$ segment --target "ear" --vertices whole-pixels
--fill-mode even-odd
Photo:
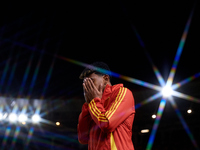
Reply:
[[[105,81],[106,85],[109,81],[110,83],[110,79],[109,75],[104,75],[103,77]]]

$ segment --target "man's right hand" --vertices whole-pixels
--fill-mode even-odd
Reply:
[[[84,95],[86,103],[90,103],[90,101],[87,96],[84,86],[83,87]]]

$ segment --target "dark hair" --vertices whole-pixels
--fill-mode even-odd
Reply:
[[[79,77],[80,79],[84,79],[84,78],[89,76],[90,74],[94,73],[100,75],[106,75],[106,74],[110,76],[111,78],[110,74],[111,76],[111,72],[110,69],[106,63],[102,62],[95,62],[91,64],[83,70]]]

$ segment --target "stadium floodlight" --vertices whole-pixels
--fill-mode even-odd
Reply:
[[[8,118],[10,122],[16,122],[17,120],[17,114],[13,113],[11,113]]]
[[[18,117],[18,121],[21,122],[26,122],[27,120],[28,119],[26,114],[20,114]]]
[[[34,114],[32,117],[32,122],[34,123],[38,123],[41,119],[39,115],[38,114]]]

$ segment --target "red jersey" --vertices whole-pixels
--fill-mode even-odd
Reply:
[[[123,84],[118,84],[113,86],[108,85],[107,84],[102,96],[102,99],[98,98],[94,98],[89,104],[85,103],[83,105],[81,114],[79,115],[78,134],[78,139],[81,144],[88,144],[88,150],[135,150],[132,141],[132,126],[135,114],[135,108],[134,99],[131,91],[123,86]]]

